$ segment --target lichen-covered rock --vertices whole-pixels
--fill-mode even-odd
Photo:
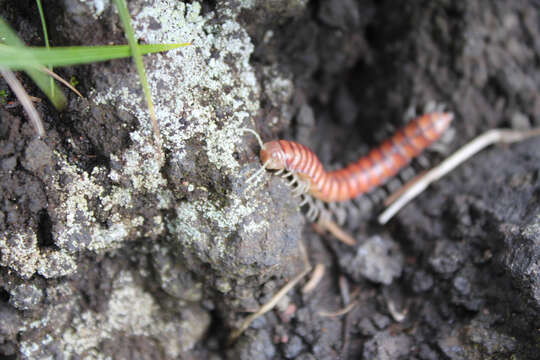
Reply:
[[[3,204],[0,262],[14,276],[30,281],[9,289],[9,303],[18,309],[38,311],[35,316],[42,319],[37,331],[26,330],[29,319],[22,317],[19,353],[26,357],[59,355],[74,356],[121,351],[106,339],[113,334],[123,334],[128,342],[136,336],[151,340],[145,347],[163,350],[167,357],[173,358],[191,349],[207,330],[210,319],[207,311],[202,308],[203,293],[236,291],[230,297],[242,303],[242,293],[273,275],[298,271],[298,242],[303,221],[287,188],[274,181],[267,193],[266,176],[249,185],[244,181],[257,167],[248,163],[257,159],[254,139],[244,134],[242,127],[254,128],[261,92],[254,70],[248,61],[254,45],[236,19],[240,11],[250,4],[222,4],[213,11],[202,13],[201,4],[157,0],[152,3],[130,2],[130,9],[137,38],[148,43],[193,42],[190,46],[144,59],[163,142],[161,151],[154,142],[153,131],[138,79],[129,60],[92,66],[85,77],[94,79],[86,100],[72,100],[63,126],[56,133],[49,125],[47,138],[35,139],[28,125],[6,113],[2,115],[2,162]],[[57,13],[52,32],[77,33],[70,41],[107,43],[122,33],[110,2],[66,1]],[[116,266],[107,263],[92,270],[85,257],[107,257],[127,247],[133,248],[132,259],[139,263],[141,277],[152,282],[151,288],[168,294],[161,305],[130,274],[123,260]],[[30,279],[38,274],[48,279],[65,279],[72,284],[67,303],[59,300],[37,310],[47,288],[43,282],[34,285]],[[292,81],[274,70],[272,75],[275,86],[266,89],[266,96],[275,98],[275,107],[285,103],[292,95]],[[61,309],[72,316],[70,331],[61,332],[65,322],[51,332],[51,314]],[[160,307],[170,308],[175,300],[178,308],[176,316],[160,315]],[[81,307],[75,287],[87,294]],[[107,37],[106,27],[113,29]]]

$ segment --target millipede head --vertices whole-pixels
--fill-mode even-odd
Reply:
[[[286,168],[286,157],[283,149],[279,142],[280,141],[272,141],[265,143],[261,149],[260,154],[261,162],[265,163],[267,169],[272,170],[280,170]]]

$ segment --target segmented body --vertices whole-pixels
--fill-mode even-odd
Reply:
[[[448,127],[453,118],[453,114],[437,112],[423,115],[415,119],[398,131],[390,138],[356,162],[340,170],[327,172],[317,157],[308,147],[292,141],[280,140],[265,143],[260,153],[261,159],[267,169],[284,170],[289,171],[295,176],[307,183],[306,190],[312,196],[325,202],[339,202],[349,200],[369,191],[375,187],[383,184],[441,136]]]

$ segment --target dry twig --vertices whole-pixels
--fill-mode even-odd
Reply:
[[[286,294],[290,290],[304,277],[311,271],[311,266],[309,263],[306,250],[302,243],[300,241],[299,246],[302,253],[303,259],[306,267],[301,273],[296,276],[284,286],[275,294],[272,297],[269,301],[262,306],[254,313],[250,315],[242,322],[241,326],[230,335],[230,341],[233,341],[241,335],[249,326],[253,321],[267,312],[273,309],[276,305]]]

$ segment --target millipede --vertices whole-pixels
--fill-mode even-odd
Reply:
[[[248,182],[260,175],[265,170],[274,170],[286,177],[293,176],[288,185],[298,184],[294,194],[306,196],[302,204],[309,203],[308,217],[314,220],[320,210],[313,206],[312,197],[326,203],[335,203],[348,201],[381,185],[394,176],[425,149],[438,139],[449,126],[453,118],[453,114],[446,112],[433,112],[419,116],[400,129],[391,137],[357,161],[341,169],[333,171],[326,171],[315,153],[306,146],[296,142],[284,140],[276,140],[263,143],[257,133],[249,129],[243,129],[254,133],[257,137],[261,146],[260,157],[263,167],[251,177]]]

